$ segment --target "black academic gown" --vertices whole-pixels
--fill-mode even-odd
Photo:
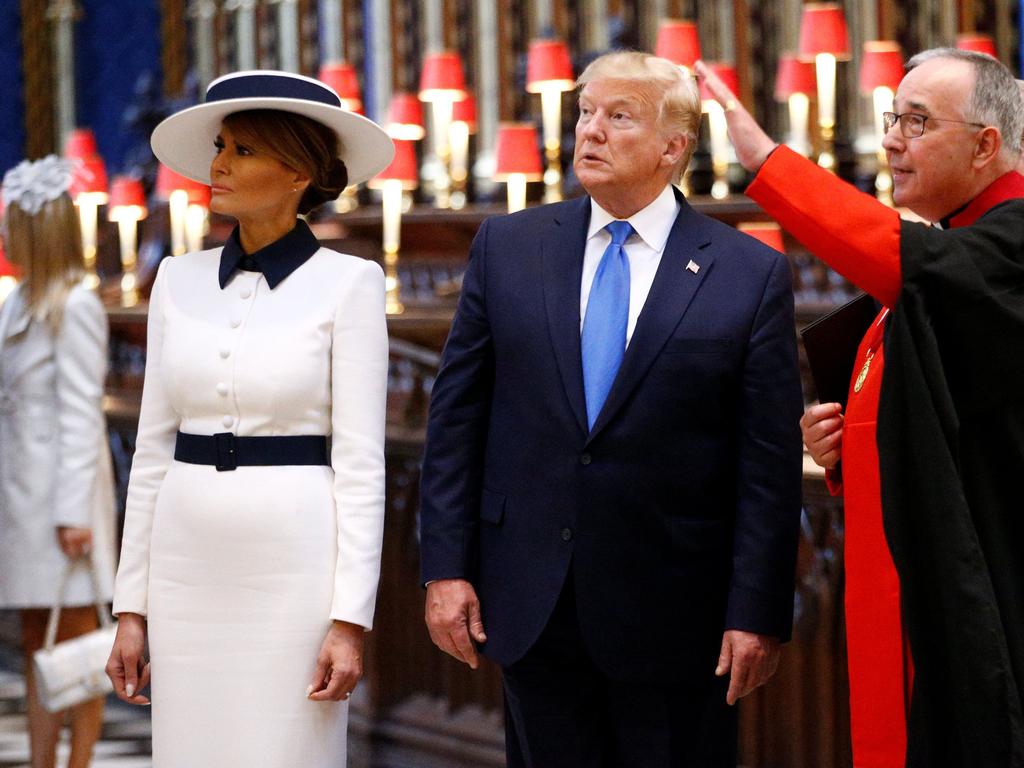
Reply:
[[[901,232],[902,294],[888,322],[878,428],[884,522],[887,538],[898,570],[915,671],[909,726],[907,766],[914,768],[945,766],[1024,767],[1024,500],[1019,487],[1024,475],[1024,200],[1015,199],[1024,182],[1016,173],[1007,175],[1009,187],[992,208],[976,200],[963,214],[977,219],[947,233],[906,223]]]

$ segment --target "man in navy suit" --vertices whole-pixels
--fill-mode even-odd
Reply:
[[[769,679],[791,629],[794,569],[800,506],[802,401],[797,367],[790,271],[785,257],[730,228],[694,212],[673,187],[691,156],[702,110],[693,79],[667,60],[632,52],[607,54],[581,75],[574,169],[589,197],[485,220],[474,240],[461,298],[432,395],[422,486],[422,577],[427,586],[426,619],[432,639],[442,650],[476,668],[478,647],[503,668],[509,765],[535,768],[735,766],[735,701]]]

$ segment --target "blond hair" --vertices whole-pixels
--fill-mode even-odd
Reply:
[[[678,182],[686,168],[696,147],[702,112],[700,96],[694,77],[679,66],[668,60],[647,53],[635,51],[616,51],[601,56],[589,64],[580,75],[576,83],[578,88],[582,88],[589,82],[607,79],[634,81],[652,85],[659,91],[658,118],[660,130],[669,135],[683,135],[687,140],[687,147],[675,169],[673,180]]]
[[[68,294],[84,278],[84,265],[79,220],[73,203],[67,194],[63,193],[55,199],[45,202],[36,214],[29,214],[13,202],[8,205],[4,216],[5,246],[9,259],[22,270],[22,294],[32,319],[48,322],[54,333],[59,331]]]

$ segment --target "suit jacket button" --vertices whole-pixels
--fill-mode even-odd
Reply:
[[[589,465],[592,461],[592,457],[589,453],[585,453],[580,456],[580,463],[585,466]]]
[[[571,528],[564,528],[561,532],[561,537],[563,541],[567,542],[571,540],[573,535]]]

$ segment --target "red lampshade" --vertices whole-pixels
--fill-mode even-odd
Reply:
[[[956,45],[957,49],[979,52],[998,58],[994,41],[990,36],[982,34],[973,34],[958,34]]]
[[[707,67],[722,80],[724,84],[732,93],[737,94],[739,90],[738,74],[734,64],[723,62],[706,62]],[[700,84],[700,92],[702,101],[712,101],[714,98],[702,80]]]
[[[529,43],[527,66],[526,91],[537,94],[546,88],[556,88],[561,91],[570,91],[576,86],[568,46],[564,41],[553,39],[535,39]]]
[[[93,194],[105,202],[107,193],[108,181],[104,162],[98,153],[81,158],[75,158],[76,162],[72,175],[72,180],[69,190],[70,195],[74,201],[82,194]]]
[[[335,90],[342,101],[342,106],[350,111],[361,113],[363,106],[356,70],[350,63],[342,61],[324,63],[319,72],[319,79]]]
[[[368,182],[370,188],[377,189],[382,187],[385,180],[401,180],[403,189],[412,190],[418,186],[418,165],[414,141],[397,139],[393,141],[395,146],[395,155],[389,166]]]
[[[15,266],[11,262],[6,259],[2,243],[0,243],[0,277],[19,277],[19,272]]]
[[[815,66],[813,62],[805,61],[793,54],[783,54],[780,58],[778,64],[774,96],[777,101],[786,101],[792,94],[804,94],[812,98],[817,92]]]
[[[841,59],[849,58],[850,53],[848,32],[843,10],[837,3],[809,3],[804,5],[800,28],[799,47],[800,56],[806,59],[811,59],[818,54],[832,54]]]
[[[451,51],[442,51],[425,56],[421,73],[419,97],[422,101],[428,102],[446,98],[458,101],[466,97],[465,79],[462,61],[458,53]]]
[[[393,95],[389,106],[385,128],[390,137],[397,140],[421,140],[425,134],[423,119],[422,106],[416,95],[406,92],[400,92]]]
[[[477,114],[475,97],[470,93],[464,100],[454,103],[452,121],[466,123],[470,134],[475,134],[477,131]]]
[[[738,229],[748,235],[758,240],[781,253],[785,253],[785,249],[782,230],[776,222],[744,222],[739,224]]]
[[[211,192],[209,186],[182,176],[161,163],[158,168],[155,193],[158,199],[165,200],[169,199],[172,192],[179,190],[185,190],[188,195],[188,203],[209,207]]]
[[[901,49],[898,43],[890,41],[869,41],[864,43],[863,54],[859,76],[859,87],[862,93],[871,94],[875,88],[884,87],[895,91],[904,75],[903,57]]]
[[[84,159],[98,154],[98,150],[95,136],[91,130],[86,128],[73,129],[66,139],[64,149],[64,156],[69,159]]]
[[[496,169],[493,177],[495,181],[507,181],[511,174],[524,174],[529,182],[542,180],[543,172],[536,128],[532,123],[503,123],[499,125],[495,148]]]
[[[692,68],[701,55],[700,43],[697,25],[693,21],[677,19],[666,19],[661,22],[658,30],[655,49],[655,55],[669,60],[678,65]]]
[[[145,193],[141,180],[126,176],[115,176],[111,184],[108,216],[111,221],[117,221],[121,219],[132,219],[136,220],[145,218],[147,214]]]

